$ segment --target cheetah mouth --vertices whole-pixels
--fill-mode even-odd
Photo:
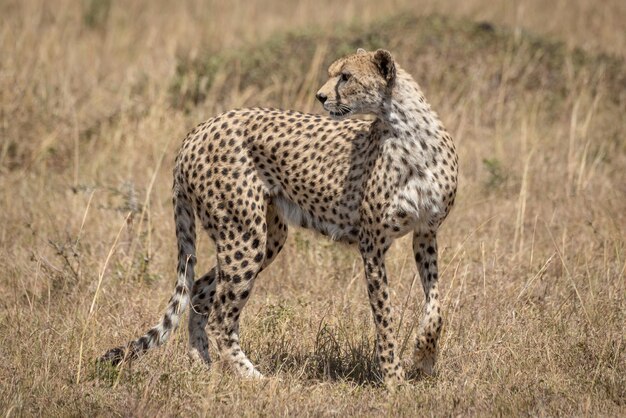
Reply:
[[[342,104],[338,104],[335,106],[331,106],[334,108],[330,109],[331,108],[327,108],[325,109],[329,111],[329,115],[333,118],[342,118],[347,116],[351,114],[353,110],[353,109],[346,105]]]
[[[330,116],[337,118],[343,117],[349,115],[351,112],[351,110],[341,110],[339,111],[331,111],[329,112]]]

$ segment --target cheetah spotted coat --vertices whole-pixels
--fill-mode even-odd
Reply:
[[[378,357],[384,382],[391,387],[404,380],[395,334],[384,256],[394,239],[412,232],[414,254],[426,298],[424,317],[419,327],[414,354],[416,365],[432,373],[442,321],[437,285],[438,281],[436,231],[454,204],[457,181],[457,159],[453,142],[410,75],[400,68],[387,51],[359,52],[340,59],[329,68],[329,80],[316,95],[333,118],[285,110],[257,108],[234,110],[212,118],[193,129],[184,140],[175,164],[173,198],[178,250],[178,280],[174,294],[160,323],[140,338],[106,353],[102,359],[117,364],[163,343],[176,328],[190,300],[189,333],[192,357],[210,363],[208,337],[214,339],[221,354],[240,375],[256,377],[261,376],[239,346],[239,318],[252,290],[256,276],[276,258],[286,240],[288,223],[315,230],[335,240],[356,245],[363,259],[368,293],[376,328]],[[215,243],[217,255],[216,266],[194,282],[196,217]],[[356,113],[375,115],[374,121],[344,118]]]

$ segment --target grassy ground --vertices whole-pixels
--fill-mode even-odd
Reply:
[[[0,2],[0,379],[0,409],[4,415],[418,415],[626,415],[626,184],[623,177],[626,166],[626,40],[622,25],[626,9],[622,1],[465,1],[348,1],[260,2],[64,0],[49,2],[31,0]],[[331,60],[359,46],[388,48],[419,83],[455,139],[460,156],[461,180],[457,203],[439,236],[445,323],[436,377],[418,377],[396,394],[388,394],[377,382],[372,323],[357,252],[293,227],[284,252],[260,278],[242,320],[243,349],[269,378],[261,382],[240,381],[216,363],[210,372],[191,364],[186,356],[186,330],[180,330],[169,344],[123,370],[97,369],[92,360],[108,348],[138,335],[157,320],[174,286],[175,249],[170,198],[172,157],[187,129],[216,113],[235,106],[270,105],[319,112],[313,96]],[[423,300],[407,238],[391,249],[387,262],[407,360]],[[213,246],[203,235],[199,241],[200,272],[212,266]]]

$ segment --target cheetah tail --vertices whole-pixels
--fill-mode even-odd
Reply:
[[[125,346],[116,347],[106,352],[98,361],[110,363],[116,365],[136,358],[150,349],[164,344],[172,333],[177,329],[181,317],[189,303],[190,295],[194,280],[195,250],[195,218],[191,202],[177,182],[175,182],[173,196],[174,212],[178,250],[177,283],[173,294],[169,301],[168,306],[160,322],[141,337],[132,341]]]

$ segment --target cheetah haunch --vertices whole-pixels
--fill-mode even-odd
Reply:
[[[239,345],[239,318],[252,290],[257,275],[275,259],[287,238],[287,222],[313,229],[336,240],[356,245],[363,259],[368,293],[376,329],[378,358],[385,383],[392,387],[404,379],[395,333],[384,261],[385,253],[395,239],[409,233],[413,233],[413,249],[426,300],[424,317],[419,327],[414,356],[416,365],[428,373],[432,373],[442,321],[437,283],[438,279],[436,232],[453,205],[457,183],[457,158],[452,140],[425,99],[417,83],[396,64],[390,53],[384,50],[369,52],[359,49],[357,53],[337,60],[329,68],[329,80],[321,87],[316,96],[332,117],[262,108],[234,110],[201,123],[186,136],[176,160],[174,171],[173,199],[178,250],[177,285],[161,322],[141,337],[124,346],[110,350],[100,359],[118,364],[165,342],[177,327],[190,299],[189,331],[191,356],[210,363],[207,329],[223,356],[240,375],[261,377]],[[215,243],[218,262],[209,272],[194,282],[196,216]],[[373,114],[375,121],[345,118],[354,114]]]

